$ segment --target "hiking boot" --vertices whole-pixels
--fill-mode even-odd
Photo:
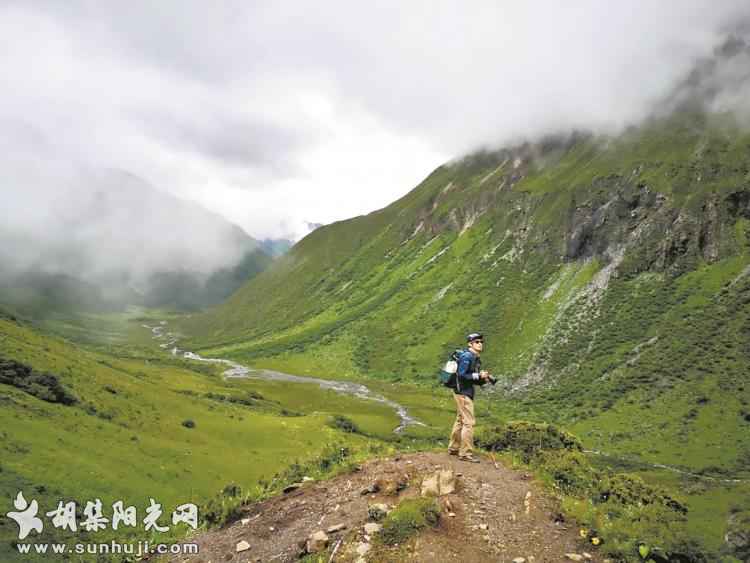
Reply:
[[[473,456],[469,455],[470,456],[459,456],[458,460],[473,463],[480,463],[480,459],[477,458]]]
[[[459,454],[458,450],[450,450],[449,448],[448,453],[449,455],[454,456],[458,456]]]

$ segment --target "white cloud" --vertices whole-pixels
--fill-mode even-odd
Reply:
[[[71,0],[67,2],[5,3],[0,9],[1,61],[7,87],[0,93],[0,128],[35,132],[22,146],[43,161],[127,170],[162,189],[195,200],[233,220],[257,238],[300,232],[304,221],[327,222],[371,211],[406,193],[441,162],[482,145],[572,127],[614,129],[641,117],[700,56],[710,51],[728,27],[750,13],[745,1],[597,2],[383,2],[366,4],[349,2],[204,3],[183,1],[103,3]],[[6,154],[3,190],[34,187],[42,203],[57,188],[54,182],[32,181],[17,163],[26,158],[17,149],[11,167]]]

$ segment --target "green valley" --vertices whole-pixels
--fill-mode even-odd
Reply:
[[[189,345],[206,354],[295,373],[411,384],[434,389],[434,371],[470,330],[482,330],[488,343],[485,362],[502,380],[493,393],[481,398],[495,418],[554,422],[580,435],[586,448],[605,452],[596,462],[632,468],[654,483],[665,483],[686,493],[694,540],[715,553],[722,550],[729,516],[750,506],[750,347],[750,135],[724,116],[687,112],[653,120],[616,138],[577,134],[469,156],[438,168],[409,194],[380,211],[318,229],[215,310],[178,321]],[[663,464],[685,473],[681,474],[643,464]]]
[[[156,317],[144,317],[141,309],[125,314],[82,316],[43,325],[44,329],[6,316],[0,317],[0,368],[4,377],[0,389],[3,455],[0,464],[0,494],[9,504],[21,490],[28,501],[37,500],[41,511],[52,511],[60,500],[78,502],[78,516],[87,500],[102,499],[105,517],[111,516],[111,504],[119,499],[136,507],[140,518],[152,497],[165,509],[160,524],[170,526],[169,515],[177,505],[191,501],[203,508],[223,488],[234,483],[250,494],[257,494],[276,474],[293,465],[314,460],[329,448],[344,447],[360,452],[372,452],[393,447],[398,419],[392,408],[309,385],[255,380],[223,380],[222,367],[174,358],[156,345],[143,322],[156,322]],[[71,401],[59,402],[27,385],[9,383],[18,366],[29,366],[37,375],[52,374]],[[144,533],[143,525],[115,533],[109,530],[76,535],[76,541],[109,541],[112,537],[158,541],[177,540],[189,529],[182,524],[169,533]],[[17,526],[4,518],[0,527],[0,558],[7,560],[15,550]],[[446,402],[426,396],[415,400],[426,414],[429,408],[442,411],[436,419],[450,416]],[[63,541],[72,537],[52,528],[49,518],[45,520],[45,541]],[[336,428],[334,415],[343,415],[358,427],[355,434]],[[404,436],[402,446],[412,442]]]

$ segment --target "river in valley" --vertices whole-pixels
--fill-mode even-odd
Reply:
[[[143,324],[142,326],[150,330],[155,340],[165,340],[159,347],[171,351],[173,356],[180,356],[190,360],[210,363],[223,364],[229,367],[223,373],[224,379],[231,379],[250,378],[291,383],[317,384],[322,388],[363,399],[384,404],[394,409],[400,420],[399,425],[394,429],[394,433],[400,433],[409,425],[424,426],[426,425],[410,415],[405,407],[394,401],[372,391],[366,386],[362,384],[348,381],[329,380],[315,377],[298,376],[270,370],[250,368],[231,360],[219,358],[205,358],[193,352],[183,350],[177,347],[178,336],[173,333],[167,331],[167,321],[160,321],[159,325],[153,326]]]

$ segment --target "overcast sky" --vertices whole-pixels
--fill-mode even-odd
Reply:
[[[613,130],[642,116],[699,57],[710,53],[725,32],[750,13],[747,1],[582,1],[366,2],[134,1],[110,2],[65,0],[0,2],[0,60],[3,85],[0,95],[0,147],[13,146],[13,174],[3,170],[3,195],[33,194],[40,207],[52,199],[57,169],[81,166],[122,169],[165,191],[195,201],[233,221],[257,238],[302,234],[304,221],[327,223],[378,209],[406,193],[439,164],[484,144],[497,145],[509,139],[574,127]]]

